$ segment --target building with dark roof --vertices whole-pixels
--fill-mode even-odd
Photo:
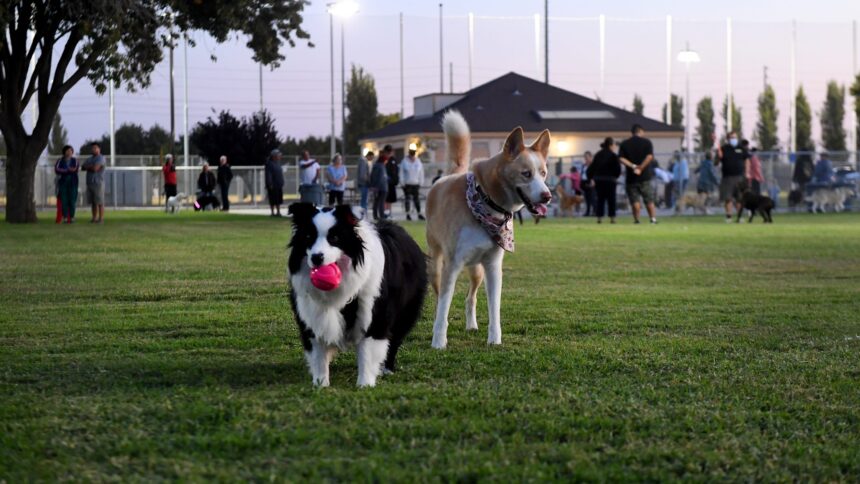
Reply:
[[[619,141],[629,137],[631,125],[640,124],[654,144],[656,153],[670,153],[681,148],[684,130],[512,72],[463,93],[429,94],[414,98],[414,115],[369,134],[360,141],[364,150],[376,151],[386,144],[391,144],[400,154],[411,143],[418,145],[424,160],[430,162],[444,161],[445,149],[441,123],[442,116],[449,109],[458,110],[468,122],[472,131],[472,159],[486,158],[500,151],[507,135],[515,126],[522,126],[528,140],[534,139],[544,128],[552,132],[551,157],[566,157],[581,155],[585,150],[596,151],[605,137],[612,136]]]

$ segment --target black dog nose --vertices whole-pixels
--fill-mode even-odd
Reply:
[[[321,253],[316,253],[311,255],[311,261],[314,266],[320,266],[323,264],[324,258],[323,254]]]
[[[542,203],[547,203],[551,201],[552,197],[551,192],[547,191],[542,193],[541,198]]]

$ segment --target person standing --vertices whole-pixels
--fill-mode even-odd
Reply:
[[[359,159],[357,169],[356,185],[360,193],[360,205],[366,213],[367,209],[368,195],[370,183],[370,175],[374,158],[374,154],[372,151],[368,151],[363,158]]]
[[[169,210],[167,203],[170,197],[177,195],[177,182],[176,167],[174,161],[174,156],[168,153],[165,157],[165,162],[162,168],[164,181],[165,203],[165,211]]]
[[[328,204],[331,206],[343,204],[343,198],[346,185],[347,175],[347,170],[343,163],[341,154],[336,153],[331,164],[326,169],[326,176],[328,184],[329,195]]]
[[[674,188],[674,195],[673,206],[683,197],[686,191],[690,175],[689,170],[689,164],[687,158],[681,152],[676,152],[677,156],[672,169]]]
[[[762,170],[761,161],[758,155],[758,148],[753,148],[749,150],[749,161],[747,165],[746,178],[752,192],[758,195],[761,193],[761,188],[764,181]],[[745,148],[749,148],[749,141],[744,140]]]
[[[625,186],[628,199],[631,205],[634,223],[639,224],[639,219],[642,203],[645,203],[652,225],[657,223],[654,201],[654,192],[651,182],[653,171],[649,166],[654,159],[653,146],[650,140],[644,137],[644,129],[636,123],[631,129],[632,136],[620,144],[619,161],[626,166],[626,181]]]
[[[281,165],[282,153],[277,149],[273,149],[265,164],[264,170],[265,176],[265,184],[270,207],[271,217],[281,217],[281,206],[283,202],[283,193],[284,177]]]
[[[597,218],[597,223],[602,223],[602,219],[607,212],[610,219],[610,223],[614,224],[616,216],[616,194],[617,180],[621,173],[621,167],[619,159],[614,150],[615,145],[613,137],[606,137],[600,148],[586,172],[590,184],[593,183],[596,196],[596,203],[595,210]]]
[[[79,167],[76,159],[73,155],[75,150],[67,144],[62,150],[63,154],[61,158],[54,165],[55,173],[59,176],[58,183],[58,192],[61,205],[62,219],[64,223],[69,224],[74,222],[78,190],[78,177]]]
[[[392,145],[386,145],[383,150],[386,154],[386,168],[388,180],[387,196],[385,202],[385,209],[389,217],[391,216],[392,204],[397,203],[397,187],[400,183],[399,176],[399,166],[396,159],[394,157],[394,151]]]
[[[87,172],[86,176],[87,194],[88,202],[91,204],[92,216],[90,223],[96,223],[101,224],[104,220],[104,179],[105,159],[101,153],[99,143],[95,142],[91,143],[92,156],[86,160],[81,168]]]
[[[828,153],[822,152],[819,159],[814,166],[813,177],[813,182],[820,184],[831,184],[834,180],[834,172],[831,161],[829,159]]]
[[[386,167],[389,161],[388,157],[389,151],[383,150],[380,154],[372,169],[370,183],[370,187],[374,194],[373,209],[373,216],[374,220],[386,219],[386,207],[387,193],[389,185],[388,172]]]
[[[229,195],[229,190],[233,175],[231,167],[226,156],[222,155],[219,159],[219,165],[217,171],[217,182],[220,189],[222,208],[223,211],[229,211],[230,206]]]
[[[698,177],[697,184],[697,193],[709,195],[717,188],[718,182],[716,174],[714,170],[713,154],[710,150],[705,153],[705,157],[695,171]]]
[[[740,143],[737,133],[733,131],[728,135],[728,143],[718,147],[718,155],[714,165],[721,165],[722,175],[719,189],[720,199],[725,205],[726,222],[730,224],[732,217],[732,205],[738,211],[742,210],[739,187],[749,169],[749,154]]]
[[[320,180],[320,167],[317,161],[310,157],[309,151],[304,150],[299,161],[300,188],[299,188],[301,201],[313,204],[319,206],[323,205],[321,185],[319,184]]]
[[[586,178],[583,180],[580,175],[580,185],[582,188],[583,196],[586,206],[586,210],[584,216],[591,216],[594,214],[595,194],[595,187],[590,183],[588,183],[589,180],[586,174]],[[593,154],[589,151],[584,152],[584,162],[582,168],[583,174],[587,173],[589,167],[593,161]],[[584,180],[587,183],[582,183]]]
[[[407,220],[412,220],[411,216],[410,197],[414,203],[418,219],[425,220],[425,218],[421,212],[420,197],[420,189],[424,182],[424,170],[422,161],[417,156],[417,151],[411,147],[408,152],[408,156],[401,161],[399,177],[403,185],[404,199],[404,206]]]

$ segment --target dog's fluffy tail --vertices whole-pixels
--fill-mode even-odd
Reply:
[[[458,111],[450,110],[444,116],[442,120],[443,131],[446,137],[448,164],[448,174],[455,174],[464,173],[469,169],[471,143],[469,126],[463,117]]]

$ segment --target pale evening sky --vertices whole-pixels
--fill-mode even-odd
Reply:
[[[721,103],[726,91],[726,17],[733,17],[733,82],[736,101],[743,109],[745,135],[749,138],[756,119],[756,98],[762,89],[764,65],[777,94],[781,143],[787,141],[791,18],[798,21],[797,75],[816,113],[821,108],[827,79],[835,79],[845,85],[852,77],[852,20],[860,20],[860,2],[853,0],[784,1],[730,0],[719,2],[640,1],[626,0],[599,2],[550,0],[550,83],[629,109],[635,92],[644,97],[646,116],[658,118],[666,96],[666,14],[673,15],[672,90],[684,96],[685,69],[674,58],[687,42],[701,54],[702,62],[691,69],[691,96],[695,102],[709,94]],[[398,13],[405,15],[405,112],[411,114],[413,96],[439,90],[438,1],[362,0],[359,13],[345,22],[347,71],[351,62],[362,66],[375,77],[381,113],[400,111],[399,40]],[[449,87],[448,62],[454,62],[454,91],[468,89],[468,33],[466,15],[471,12],[476,16],[473,86],[511,71],[543,79],[543,66],[536,61],[534,14],[543,13],[543,0],[445,2],[444,20],[445,90]],[[324,2],[313,2],[305,11],[305,27],[317,47],[311,48],[300,42],[296,48],[285,50],[286,59],[276,71],[263,70],[265,107],[275,115],[281,136],[327,135],[330,131],[329,22]],[[220,45],[201,33],[193,33],[198,45],[188,52],[190,127],[222,108],[244,116],[259,108],[258,70],[242,40],[233,40]],[[117,126],[124,122],[169,127],[168,69],[166,60],[156,68],[149,90],[134,94],[119,90],[116,97]],[[60,109],[74,146],[108,131],[108,98],[98,96],[86,81],[72,89]],[[176,111],[177,135],[182,134],[183,52],[176,51]],[[599,29],[597,16],[607,15],[605,84],[601,90],[599,71]],[[339,20],[335,20],[337,130],[340,131],[340,43]],[[218,57],[217,63],[210,60],[210,53]]]

